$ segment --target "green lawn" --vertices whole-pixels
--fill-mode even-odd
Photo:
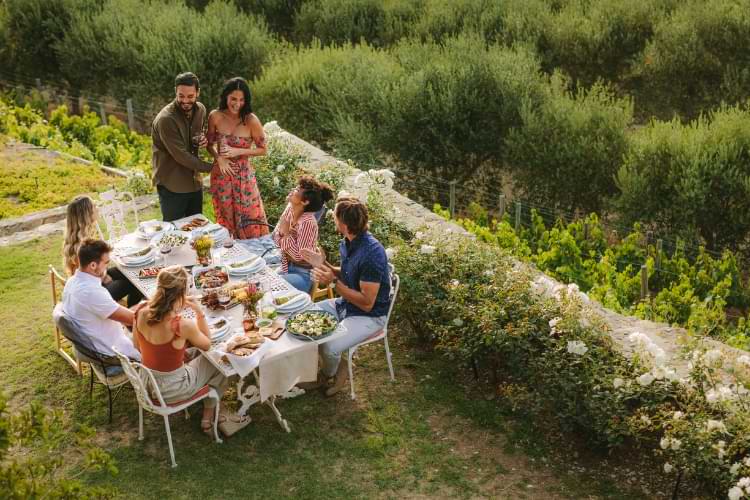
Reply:
[[[61,236],[3,249],[0,258],[0,381],[14,408],[38,398],[48,407],[63,410],[70,428],[84,423],[96,428],[96,442],[115,456],[120,473],[115,476],[99,473],[84,477],[89,483],[113,487],[120,496],[131,498],[337,498],[368,497],[647,498],[623,489],[619,478],[591,472],[570,472],[562,449],[563,460],[555,460],[560,444],[550,445],[527,424],[496,403],[478,396],[471,382],[463,382],[465,368],[455,369],[435,354],[419,351],[397,327],[393,332],[393,348],[397,383],[390,383],[381,345],[364,348],[354,372],[360,398],[354,403],[344,394],[328,400],[317,393],[278,403],[293,429],[291,435],[282,431],[266,406],[252,407],[253,424],[222,444],[215,444],[200,432],[197,414],[187,421],[176,415],[171,422],[179,468],[170,469],[166,439],[161,418],[146,415],[146,441],[137,441],[137,406],[131,391],[123,391],[115,403],[113,424],[107,424],[106,393],[98,386],[91,402],[87,395],[87,377],[78,377],[52,349],[51,304],[46,265],[60,263]]]

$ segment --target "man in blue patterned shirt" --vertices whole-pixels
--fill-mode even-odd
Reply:
[[[340,297],[315,304],[320,309],[333,313],[347,331],[346,335],[320,345],[323,361],[322,374],[317,383],[308,384],[307,388],[322,385],[324,380],[335,375],[334,384],[326,390],[326,395],[331,396],[343,389],[347,382],[347,368],[345,363],[341,363],[341,354],[353,346],[379,333],[385,327],[390,301],[391,284],[387,258],[383,245],[368,232],[368,214],[366,206],[356,198],[339,199],[334,210],[334,219],[337,229],[344,237],[340,244],[341,266],[336,268],[327,263],[321,254],[310,251],[303,251],[305,259],[314,266],[312,272],[313,278],[323,285],[333,283]]]

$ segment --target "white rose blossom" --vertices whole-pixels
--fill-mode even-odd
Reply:
[[[673,415],[673,419],[678,420],[684,417],[684,413],[680,411],[675,411]]]
[[[670,463],[665,463],[663,468],[664,472],[668,474],[672,472],[674,468]]]
[[[746,465],[744,466],[750,467],[750,457],[746,457],[743,461],[743,463]]]
[[[285,169],[285,165],[283,164],[279,164],[276,168],[276,172],[281,172]]]
[[[744,493],[742,489],[736,486],[733,486],[728,492],[728,496],[729,500],[739,500],[743,497]]]
[[[726,432],[727,430],[725,425],[722,421],[714,420],[709,419],[706,424],[707,431],[711,432],[715,430],[717,430],[721,432]]]
[[[655,377],[650,373],[644,373],[636,379],[639,384],[640,385],[644,387],[649,386],[655,379]]]
[[[273,179],[273,183],[274,187],[278,187],[280,184],[280,179],[278,177],[274,176]]]
[[[750,477],[743,477],[738,481],[737,485],[740,487],[745,488],[745,489],[750,488]]]
[[[730,474],[735,475],[738,473],[740,468],[742,464],[739,462],[735,462],[730,468]]]
[[[666,437],[663,437],[660,441],[660,446],[662,450],[665,450],[670,447],[670,438]]]
[[[420,249],[420,253],[423,254],[432,254],[434,253],[436,249],[434,246],[428,245],[421,245]]]
[[[395,255],[396,251],[394,248],[390,247],[385,249],[385,252],[388,260],[392,260]]]
[[[621,387],[625,384],[624,380],[621,378],[618,377],[613,380],[613,385],[615,389],[617,389]]]
[[[588,351],[588,347],[586,347],[585,343],[581,341],[568,341],[567,346],[567,352],[579,355],[584,355]]]

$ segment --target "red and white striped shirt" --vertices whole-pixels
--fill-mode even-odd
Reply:
[[[287,273],[289,264],[287,253],[294,261],[304,261],[301,250],[306,249],[315,250],[317,246],[318,232],[318,225],[313,212],[304,212],[299,218],[295,224],[292,223],[292,208],[288,203],[280,218],[279,225],[285,220],[289,222],[289,231],[287,235],[281,236],[276,229],[273,234],[273,239],[276,244],[282,251],[282,263],[281,272]]]

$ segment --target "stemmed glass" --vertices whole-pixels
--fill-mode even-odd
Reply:
[[[172,251],[172,249],[171,245],[167,244],[162,244],[160,247],[160,252],[162,256],[162,266],[165,267],[167,266],[167,258],[168,254]]]

